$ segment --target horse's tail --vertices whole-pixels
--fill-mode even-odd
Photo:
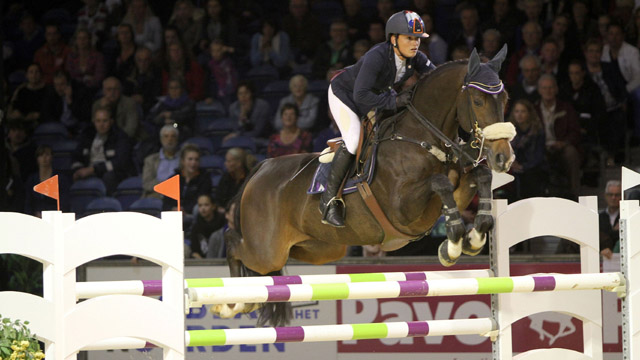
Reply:
[[[271,326],[284,326],[290,323],[292,316],[292,308],[291,303],[285,302],[278,302],[274,303],[264,303],[259,309],[259,315],[257,324],[258,328],[270,323]],[[241,229],[241,202],[242,196],[247,185],[250,180],[267,160],[264,160],[258,164],[250,171],[243,184],[235,196],[231,199],[231,204],[235,204],[234,223],[237,236],[225,237],[225,241],[241,241],[242,236]],[[248,268],[240,261],[240,276],[244,277],[255,276],[262,276],[262,275]],[[282,276],[282,270],[267,274],[267,276]]]

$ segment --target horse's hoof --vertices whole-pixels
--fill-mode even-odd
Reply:
[[[440,245],[438,249],[438,257],[440,262],[443,266],[448,267],[453,266],[457,262],[457,258],[452,260],[450,256],[449,257],[448,246],[449,240],[444,240]]]
[[[244,303],[236,303],[233,308],[230,307],[226,304],[219,304],[212,306],[210,311],[214,314],[219,316],[221,318],[231,318],[242,311],[244,307]]]
[[[486,242],[486,238],[487,234],[478,232],[474,227],[466,234],[463,240],[462,245],[462,253],[471,256],[475,256],[479,254],[482,250]]]

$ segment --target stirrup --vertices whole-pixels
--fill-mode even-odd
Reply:
[[[329,208],[332,202],[341,202],[343,206],[343,208],[346,208],[346,205],[343,199],[338,197],[334,196],[325,204],[323,202],[323,206],[324,208],[322,212],[322,219],[325,219]]]

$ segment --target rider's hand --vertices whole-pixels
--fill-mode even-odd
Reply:
[[[396,97],[396,106],[397,108],[402,107],[408,105],[411,101],[411,99],[412,93],[408,91],[404,91],[399,93]]]

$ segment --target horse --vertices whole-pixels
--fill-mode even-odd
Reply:
[[[391,236],[367,207],[363,198],[355,194],[345,195],[344,201],[348,210],[343,229],[322,224],[318,209],[319,195],[308,195],[307,191],[318,163],[318,154],[299,154],[267,159],[257,165],[250,173],[236,197],[239,204],[235,225],[239,231],[226,235],[227,255],[231,276],[243,276],[280,274],[289,257],[312,264],[323,264],[343,258],[349,245],[364,245],[381,244],[384,250],[389,251],[399,248],[429,232],[443,212],[446,220],[447,238],[439,247],[439,261],[446,266],[452,266],[462,253],[474,255],[480,252],[486,240],[486,233],[494,226],[491,211],[491,170],[506,172],[515,158],[510,143],[515,133],[512,123],[504,123],[504,110],[508,97],[497,74],[506,54],[506,47],[489,62],[482,64],[475,49],[470,59],[443,64],[416,82],[410,108],[382,121],[377,133],[377,165],[370,188],[389,223],[406,237]],[[211,311],[223,317],[231,317],[238,313],[261,309],[259,325],[269,322],[278,327],[288,322],[290,303],[249,304],[237,303],[214,306]],[[471,147],[479,158],[487,158],[487,166],[474,161],[472,170],[466,172],[451,158],[464,157],[466,153],[453,154],[449,147],[457,147],[458,127],[472,135]],[[465,209],[477,192],[480,198],[479,209],[472,230],[467,234],[458,209]]]

